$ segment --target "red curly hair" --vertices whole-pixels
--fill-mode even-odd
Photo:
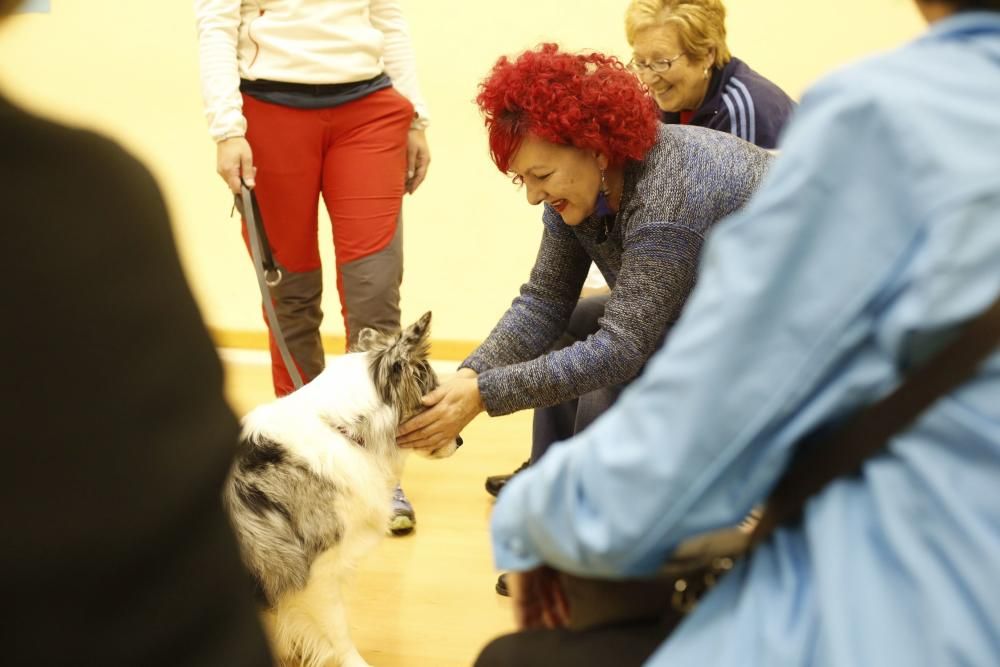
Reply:
[[[642,160],[655,142],[659,120],[655,103],[642,85],[617,58],[598,53],[572,54],[561,52],[556,44],[548,43],[533,51],[526,51],[512,61],[506,55],[499,58],[488,77],[480,85],[476,101],[485,118],[492,159],[503,173],[508,173],[510,163],[525,136],[531,134],[550,142],[599,152],[607,156],[611,165],[618,166],[629,160]]]

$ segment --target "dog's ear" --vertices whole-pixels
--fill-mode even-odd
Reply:
[[[350,350],[353,352],[361,352],[368,351],[374,348],[382,337],[376,330],[369,328],[364,328],[359,333],[358,338]]]
[[[431,316],[431,312],[428,311],[402,332],[397,343],[404,355],[410,358],[426,359],[429,353],[429,335]]]
[[[414,414],[420,406],[420,397],[436,384],[436,378],[427,361],[429,350],[429,325],[432,313],[427,312],[417,321],[393,337],[387,347],[379,347],[372,352],[371,368],[374,385],[383,402],[397,410],[401,418]]]

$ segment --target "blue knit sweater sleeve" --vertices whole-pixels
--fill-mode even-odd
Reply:
[[[636,377],[680,313],[693,285],[704,235],[715,222],[743,206],[764,173],[770,156],[764,151],[733,136],[701,128],[663,126],[659,132],[659,141],[644,161],[628,168],[618,220],[605,242],[597,242],[599,222],[594,217],[574,227],[566,226],[555,212],[547,208],[544,217],[545,233],[530,281],[484,343],[461,365],[477,371],[480,395],[490,415],[501,415],[524,409],[554,405],[602,387],[625,383]],[[556,351],[549,351],[552,344],[564,330],[577,300],[592,257],[597,262],[612,288],[598,331],[585,340]]]
[[[538,357],[546,352],[565,329],[589,269],[591,259],[572,231],[551,208],[546,205],[543,220],[544,229],[539,251],[528,282],[523,285],[518,296],[487,338],[460,366],[470,368],[480,374],[491,369],[513,365]]]
[[[666,223],[654,222],[635,226],[625,236],[620,273],[605,309],[600,328],[594,335],[569,347],[515,364],[490,369],[479,375],[479,388],[489,415],[501,415],[523,409],[556,404],[602,387],[623,383],[638,375],[671,322],[675,321],[692,286],[702,241],[701,235],[686,228]]]

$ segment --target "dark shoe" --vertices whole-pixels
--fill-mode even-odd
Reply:
[[[510,594],[507,582],[507,573],[501,573],[498,578],[495,587],[496,593],[502,596],[509,597]]]
[[[401,487],[398,484],[393,494],[393,514],[389,528],[391,533],[395,536],[407,535],[413,531],[415,527],[415,513],[411,504],[406,497]]]
[[[485,487],[486,491],[491,495],[496,497],[507,482],[515,475],[527,468],[530,464],[530,460],[525,462],[511,474],[499,475],[490,476],[486,478]]]

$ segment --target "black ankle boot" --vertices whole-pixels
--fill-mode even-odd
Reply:
[[[526,469],[530,465],[530,461],[526,461],[511,474],[497,475],[487,477],[485,483],[485,489],[492,496],[496,497],[505,484],[515,475]]]

